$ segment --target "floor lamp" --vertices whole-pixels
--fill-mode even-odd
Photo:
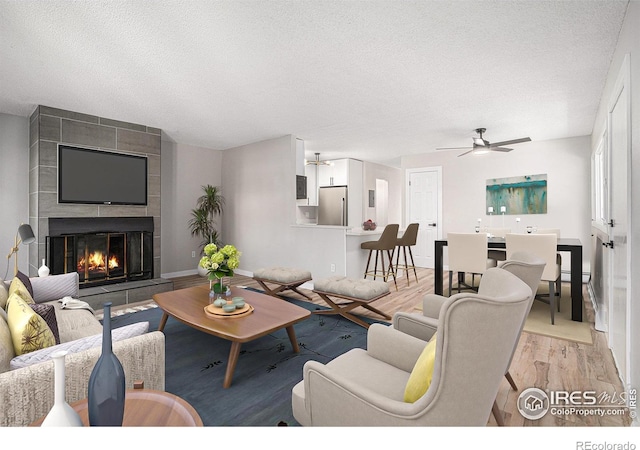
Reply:
[[[34,233],[30,225],[28,224],[21,224],[18,229],[15,238],[15,245],[11,248],[10,252],[7,257],[7,268],[5,274],[5,279],[8,272],[9,262],[12,255],[16,254],[14,268],[14,276],[18,271],[18,259],[17,255],[19,248],[20,243],[28,245],[36,241]]]

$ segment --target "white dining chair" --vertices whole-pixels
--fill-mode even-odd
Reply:
[[[553,233],[545,234],[536,233],[532,234],[510,234],[505,235],[507,258],[508,260],[516,252],[528,252],[533,254],[544,260],[546,264],[541,279],[543,281],[548,282],[549,290],[549,297],[548,302],[550,306],[551,323],[555,325],[556,297],[557,294],[559,303],[561,295],[561,267],[558,263],[557,252],[557,245],[558,239],[557,235]],[[539,293],[535,296],[537,300],[546,301]]]
[[[512,233],[510,228],[486,228],[486,233],[491,237],[502,238],[504,239],[508,233]],[[488,249],[488,257],[498,262],[506,260],[506,249]]]
[[[539,228],[533,233],[538,234],[556,234],[558,238],[559,240],[561,236],[561,232],[559,228]],[[557,265],[558,263],[561,267],[562,265],[562,255],[559,253],[557,253],[556,259]],[[560,311],[560,302],[558,302],[558,311]]]
[[[505,238],[507,234],[511,233],[511,229],[509,228],[486,228],[486,233],[490,234],[492,237]]]
[[[475,283],[475,275],[482,275],[489,268],[494,267],[498,264],[495,260],[488,258],[488,245],[486,233],[447,233],[448,260],[449,278],[449,295],[452,295],[453,279],[453,272],[464,273],[463,277],[458,279],[458,294],[463,286],[468,289],[477,290]],[[471,285],[465,283],[466,273],[470,273],[472,277]]]

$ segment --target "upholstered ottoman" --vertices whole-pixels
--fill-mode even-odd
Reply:
[[[348,312],[359,306],[360,306],[381,316],[388,320],[392,319],[389,315],[371,306],[370,303],[390,294],[388,284],[382,281],[350,278],[342,276],[336,276],[319,280],[314,282],[314,291],[333,309],[327,310],[314,311],[313,314],[337,314],[341,315],[347,319],[368,329],[369,324]]]
[[[262,286],[266,293],[278,298],[282,291],[291,290],[301,295],[309,300],[312,300],[308,295],[296,289],[304,283],[311,280],[311,272],[299,269],[283,267],[272,267],[268,268],[262,268],[255,271],[252,278],[257,281]],[[267,283],[277,285],[273,288],[269,287]]]

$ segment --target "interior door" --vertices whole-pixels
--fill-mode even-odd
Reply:
[[[419,223],[417,243],[412,250],[416,266],[427,268],[434,268],[434,240],[441,238],[441,217],[442,213],[441,190],[442,177],[440,167],[409,169],[406,176],[407,182],[406,190],[407,194],[407,223]]]
[[[610,295],[609,315],[609,343],[623,381],[628,383],[630,376],[629,354],[630,346],[629,300],[630,267],[628,249],[628,216],[630,211],[628,194],[630,137],[630,109],[628,73],[629,69],[627,56],[620,75],[609,106],[608,123],[610,144],[609,144],[611,163],[610,190],[611,194],[610,201],[609,243],[614,245],[610,249],[609,291]]]

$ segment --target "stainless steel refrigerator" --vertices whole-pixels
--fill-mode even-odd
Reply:
[[[318,212],[318,225],[328,225],[347,226],[348,220],[347,213],[348,207],[347,186],[333,186],[329,187],[319,187]]]

